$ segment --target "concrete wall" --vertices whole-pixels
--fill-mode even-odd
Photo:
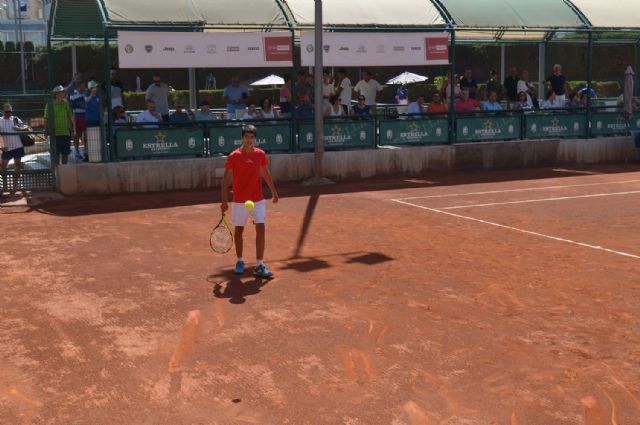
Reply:
[[[636,148],[630,136],[613,138],[532,140],[460,144],[451,146],[386,147],[373,150],[361,150],[326,152],[323,163],[325,175],[333,180],[403,174],[418,175],[426,170],[481,169],[538,167],[542,166],[632,162],[640,160],[640,150]],[[226,158],[222,157],[207,158],[103,163],[96,164],[88,163],[60,166],[57,171],[58,190],[65,194],[111,194],[208,188],[219,186]],[[313,176],[314,157],[312,153],[270,155],[270,168],[274,181],[300,181]]]

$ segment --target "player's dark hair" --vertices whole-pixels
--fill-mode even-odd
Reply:
[[[257,135],[257,128],[253,125],[249,124],[242,126],[241,135],[243,136],[248,133],[252,134]]]

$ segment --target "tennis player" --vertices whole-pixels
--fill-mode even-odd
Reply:
[[[240,274],[244,273],[245,265],[243,258],[243,232],[247,219],[251,216],[256,227],[256,247],[257,265],[254,269],[253,276],[269,279],[273,277],[273,273],[268,269],[264,262],[266,203],[263,193],[261,181],[263,178],[272,194],[272,203],[278,202],[278,195],[268,169],[268,159],[264,151],[255,147],[257,128],[252,125],[243,125],[242,130],[242,146],[231,153],[226,161],[221,196],[221,209],[224,214],[228,209],[228,191],[230,178],[233,180],[232,223],[235,227],[234,237],[237,259],[234,272]],[[249,200],[254,201],[254,208],[250,210],[246,209],[244,203]]]

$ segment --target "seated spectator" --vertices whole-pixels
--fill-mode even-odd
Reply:
[[[469,98],[475,99],[478,87],[477,83],[473,77],[473,73],[471,69],[466,69],[463,76],[459,82],[460,90],[467,88],[469,92]]]
[[[359,95],[357,102],[352,108],[353,114],[357,116],[366,116],[370,115],[370,108],[369,106],[365,104],[365,96],[361,95]]]
[[[259,112],[259,118],[265,119],[269,119],[280,118],[278,112],[272,107],[271,101],[268,97],[264,97],[264,98],[260,100],[260,105],[261,109]]]
[[[156,111],[156,107],[155,102],[151,100],[147,100],[146,104],[147,108],[135,117],[135,123],[157,123],[162,122],[162,116]],[[157,128],[157,126],[152,125],[150,126],[144,126],[144,128]]]
[[[118,105],[113,108],[112,113],[112,120],[114,124],[118,124],[127,123],[129,122],[129,118],[127,115],[123,106]]]
[[[496,92],[496,100],[499,100],[501,97],[502,87],[499,81],[497,73],[495,70],[490,70],[490,79],[486,83],[486,94],[487,100],[489,97],[489,92]]]
[[[441,96],[439,92],[434,92],[431,103],[427,107],[427,113],[446,113],[443,115],[435,115],[434,118],[442,118],[446,117],[447,107],[442,101]]]
[[[588,85],[583,86],[578,92],[579,95],[581,99],[584,97],[586,103],[586,95],[588,91],[591,99],[593,99],[597,97],[596,94],[595,90],[593,88],[589,88]]]
[[[514,109],[517,110],[531,111],[532,107],[529,102],[530,99],[525,91],[520,91],[517,96],[517,100],[514,105]]]
[[[541,109],[552,109],[563,108],[564,106],[558,100],[556,96],[556,94],[553,90],[549,90],[546,95],[546,97],[541,106]]]
[[[340,97],[336,95],[332,95],[329,99],[330,106],[324,110],[324,115],[328,117],[340,117],[344,116],[344,110],[342,106]]]
[[[497,100],[497,93],[494,91],[488,91],[487,101],[482,102],[482,109],[485,111],[498,111],[502,110],[502,106],[501,105]]]
[[[212,121],[216,120],[216,117],[210,109],[210,103],[205,100],[200,103],[200,110],[196,111],[194,115],[194,121]]]
[[[572,92],[569,96],[569,101],[567,105],[567,108],[572,112],[576,111],[582,108],[583,107],[582,102],[578,95],[578,93]]]
[[[480,107],[480,102],[475,99],[470,98],[470,94],[469,90],[466,86],[465,88],[461,89],[460,98],[456,101],[455,106],[456,112],[472,112],[478,110]]]
[[[182,103],[182,102],[177,101],[174,105],[175,110],[174,113],[170,114],[169,121],[171,123],[182,123],[189,122],[190,118],[187,112],[184,111]]]
[[[415,100],[408,105],[407,113],[410,117],[415,119],[420,118],[420,116],[423,112],[424,94],[419,94]]]
[[[256,104],[254,102],[250,102],[247,109],[242,116],[242,120],[258,119]]]

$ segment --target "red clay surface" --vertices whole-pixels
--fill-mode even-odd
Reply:
[[[230,273],[235,256],[213,254],[208,247],[209,231],[219,215],[218,194],[204,191],[127,196],[69,198],[28,211],[0,215],[3,230],[0,299],[0,424],[202,424],[489,425],[640,424],[640,192],[639,167],[611,166],[576,170],[556,169],[430,174],[418,177],[360,181],[312,189],[295,184],[280,185],[281,202],[268,207],[267,262],[277,276],[269,282]],[[254,230],[245,231],[245,259],[253,265]]]

